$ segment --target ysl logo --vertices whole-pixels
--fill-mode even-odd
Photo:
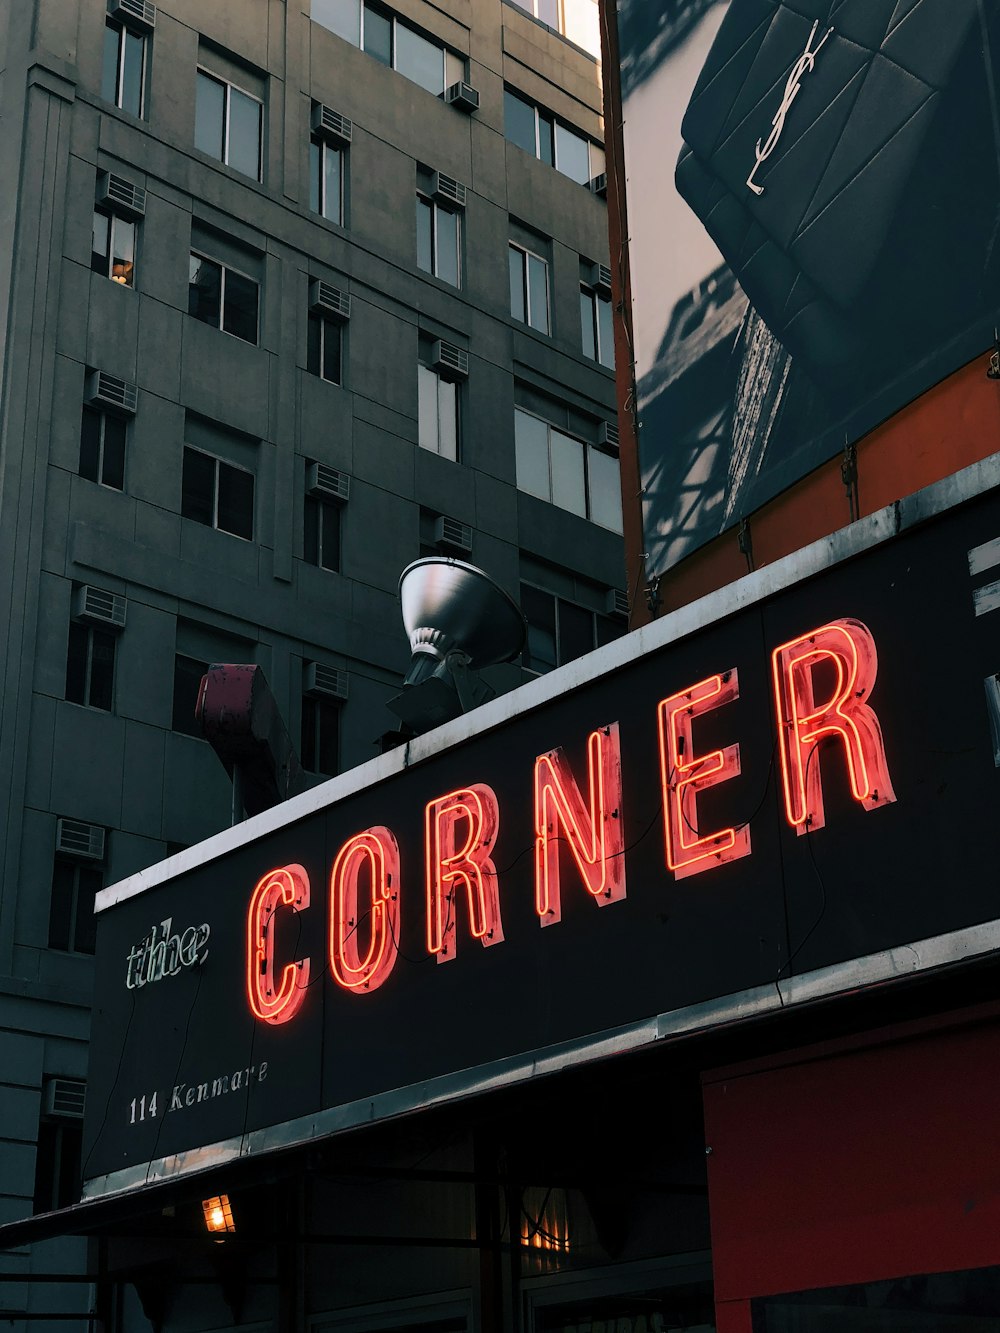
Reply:
[[[782,100],[772,121],[772,127],[764,143],[758,138],[755,150],[756,161],[746,181],[747,186],[758,196],[764,194],[764,187],[755,183],[754,178],[760,166],[773,152],[783,131],[786,118],[800,90],[802,78],[813,70],[817,55],[834,30],[830,27],[813,50],[812,45],[819,23],[818,18],[813,25],[804,50],[793,66],[787,79]]]

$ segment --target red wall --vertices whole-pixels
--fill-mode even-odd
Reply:
[[[1000,1023],[994,1018],[934,1032],[883,1034],[868,1047],[789,1053],[779,1067],[712,1071],[703,1079],[713,1256],[719,1333],[750,1333],[749,1298],[765,1294],[1000,1263]]]

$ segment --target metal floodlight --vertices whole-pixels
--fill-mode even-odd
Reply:
[[[494,691],[475,674],[483,668],[518,657],[526,640],[526,622],[518,606],[494,580],[470,563],[445,557],[429,557],[410,564],[401,575],[399,588],[403,621],[409,638],[412,656],[401,693],[386,704],[415,735],[469,711],[493,696]]]

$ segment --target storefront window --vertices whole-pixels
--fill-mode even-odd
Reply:
[[[752,1301],[753,1333],[864,1333],[992,1333],[1000,1326],[1000,1266],[947,1273],[925,1274],[874,1282],[784,1294]]]

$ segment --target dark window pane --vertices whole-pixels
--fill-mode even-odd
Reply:
[[[192,253],[190,260],[189,285],[189,314],[202,321],[218,327],[220,322],[221,280],[221,266]]]
[[[459,450],[459,386],[455,383],[438,378],[437,386],[438,394],[438,452],[442,456],[457,462]]]
[[[306,562],[318,566],[320,562],[320,502],[316,497],[306,496],[304,511],[304,540],[303,557]]]
[[[56,1194],[55,1205],[58,1209],[80,1201],[82,1173],[81,1167],[82,1157],[82,1124],[66,1121],[57,1126],[60,1137],[58,1156],[58,1174],[56,1180]]]
[[[258,295],[258,285],[253,280],[231,270],[227,269],[225,273],[223,328],[227,332],[248,342],[257,344]]]
[[[199,70],[196,85],[196,100],[195,147],[222,161],[224,152],[225,85]]]
[[[336,705],[323,701],[317,701],[317,716],[318,726],[317,749],[318,771],[329,776],[335,775],[339,769],[339,709]]]
[[[214,503],[216,468],[216,459],[185,446],[183,460],[181,512],[183,516],[210,526],[214,526]]]
[[[594,643],[593,613],[571,603],[559,601],[559,663],[564,664],[592,651]]]
[[[356,46],[360,46],[360,0],[312,0],[311,9],[312,20],[326,27]]]
[[[103,886],[103,872],[93,866],[81,866],[78,871],[77,894],[74,936],[74,947],[77,952],[91,954],[95,953],[96,937],[96,923],[94,911],[94,897]]]
[[[511,313],[514,318],[523,322],[526,318],[524,284],[525,252],[511,246],[509,250],[509,273],[510,285]]]
[[[39,1124],[36,1155],[33,1208],[34,1213],[48,1212],[58,1207],[55,1186],[55,1174],[58,1157],[58,1134],[60,1127],[52,1122],[43,1121]],[[62,947],[54,944],[50,947]]]
[[[111,270],[111,277],[118,283],[131,287],[134,283],[135,225],[132,221],[115,217],[113,227],[113,250]]]
[[[418,196],[416,202],[417,250],[417,264],[422,270],[429,273],[433,273],[432,226],[433,206],[430,201]]]
[[[504,98],[505,136],[509,141],[519,146],[532,155],[536,156],[535,119],[535,108],[508,90],[505,90]]]
[[[626,626],[624,622],[606,617],[596,616],[597,643],[599,647],[611,642],[623,636],[626,631]]]
[[[92,255],[91,264],[92,270],[108,276],[108,260],[110,241],[111,219],[105,214],[95,211],[93,215],[92,246]]]
[[[342,223],[342,200],[343,196],[342,181],[343,152],[325,144],[323,153],[324,173],[323,216],[339,225]]]
[[[594,314],[594,294],[586,289],[581,289],[580,298],[580,309],[583,355],[592,359],[597,359],[597,349],[595,341]]]
[[[120,45],[123,31],[108,23],[105,30],[102,82],[102,96],[107,102],[118,104],[118,62]]]
[[[54,865],[50,905],[49,931],[48,938],[49,947],[63,951],[69,951],[70,945],[76,868],[71,863],[57,860]]]
[[[89,407],[84,407],[82,415],[81,430],[81,441],[79,474],[84,478],[95,482],[99,480],[100,457],[101,413]]]
[[[93,707],[108,711],[112,710],[115,646],[115,635],[92,627],[91,632],[91,668],[89,698],[88,702]]]
[[[438,208],[436,216],[437,230],[437,262],[436,273],[439,278],[457,287],[460,283],[459,241],[460,215]]]
[[[104,441],[102,467],[100,480],[106,486],[120,490],[124,489],[124,475],[127,423],[122,418],[104,416]]]
[[[392,65],[392,40],[391,19],[365,3],[364,10],[364,50],[382,63],[388,65]]]
[[[320,375],[322,363],[322,331],[323,321],[321,316],[316,313],[310,313],[308,319],[307,344],[307,368],[310,374]]]
[[[336,321],[325,319],[322,326],[323,336],[323,350],[322,373],[323,378],[333,383],[339,384],[341,376],[341,327]]]
[[[66,689],[65,696],[68,701],[83,704],[86,700],[87,667],[89,648],[89,633],[85,625],[74,622],[69,625]]]
[[[554,164],[553,143],[553,131],[552,120],[539,111],[538,120],[538,138],[539,142],[538,153],[539,159],[550,166]]]
[[[302,729],[300,751],[300,757],[303,768],[309,772],[316,772],[316,699],[307,696],[302,699]]]
[[[547,264],[536,256],[527,254],[528,274],[529,308],[528,324],[532,327],[545,333],[549,332],[547,277]]]
[[[262,106],[260,102],[235,88],[230,88],[228,165],[256,180],[260,179],[261,136],[262,130]]]
[[[556,148],[558,169],[578,183],[586,184],[590,178],[589,167],[589,142],[562,124],[556,124]]]
[[[178,654],[175,658],[173,689],[172,714],[172,730],[187,735],[202,738],[203,734],[199,723],[195,717],[195,708],[202,679],[207,669],[207,663]]]
[[[313,140],[309,146],[310,207],[313,212],[321,213],[321,177],[323,153],[322,145]]]
[[[220,461],[218,481],[218,512],[217,525],[220,530],[248,539],[253,539],[253,505],[254,479],[253,474]]]
[[[123,109],[138,117],[142,114],[142,98],[143,68],[145,52],[145,37],[126,30],[124,36],[124,68],[122,82],[122,96],[121,105]]]
[[[436,95],[442,94],[444,86],[444,54],[443,49],[403,24],[396,22],[396,50],[395,67],[400,73]]]
[[[523,658],[524,665],[533,671],[544,672],[550,670],[556,666],[556,645],[555,600],[551,595],[528,585],[521,584],[521,606],[528,623],[528,636]]]
[[[597,303],[600,361],[603,366],[614,369],[614,349],[612,307],[611,302],[604,298],[598,297]]]

